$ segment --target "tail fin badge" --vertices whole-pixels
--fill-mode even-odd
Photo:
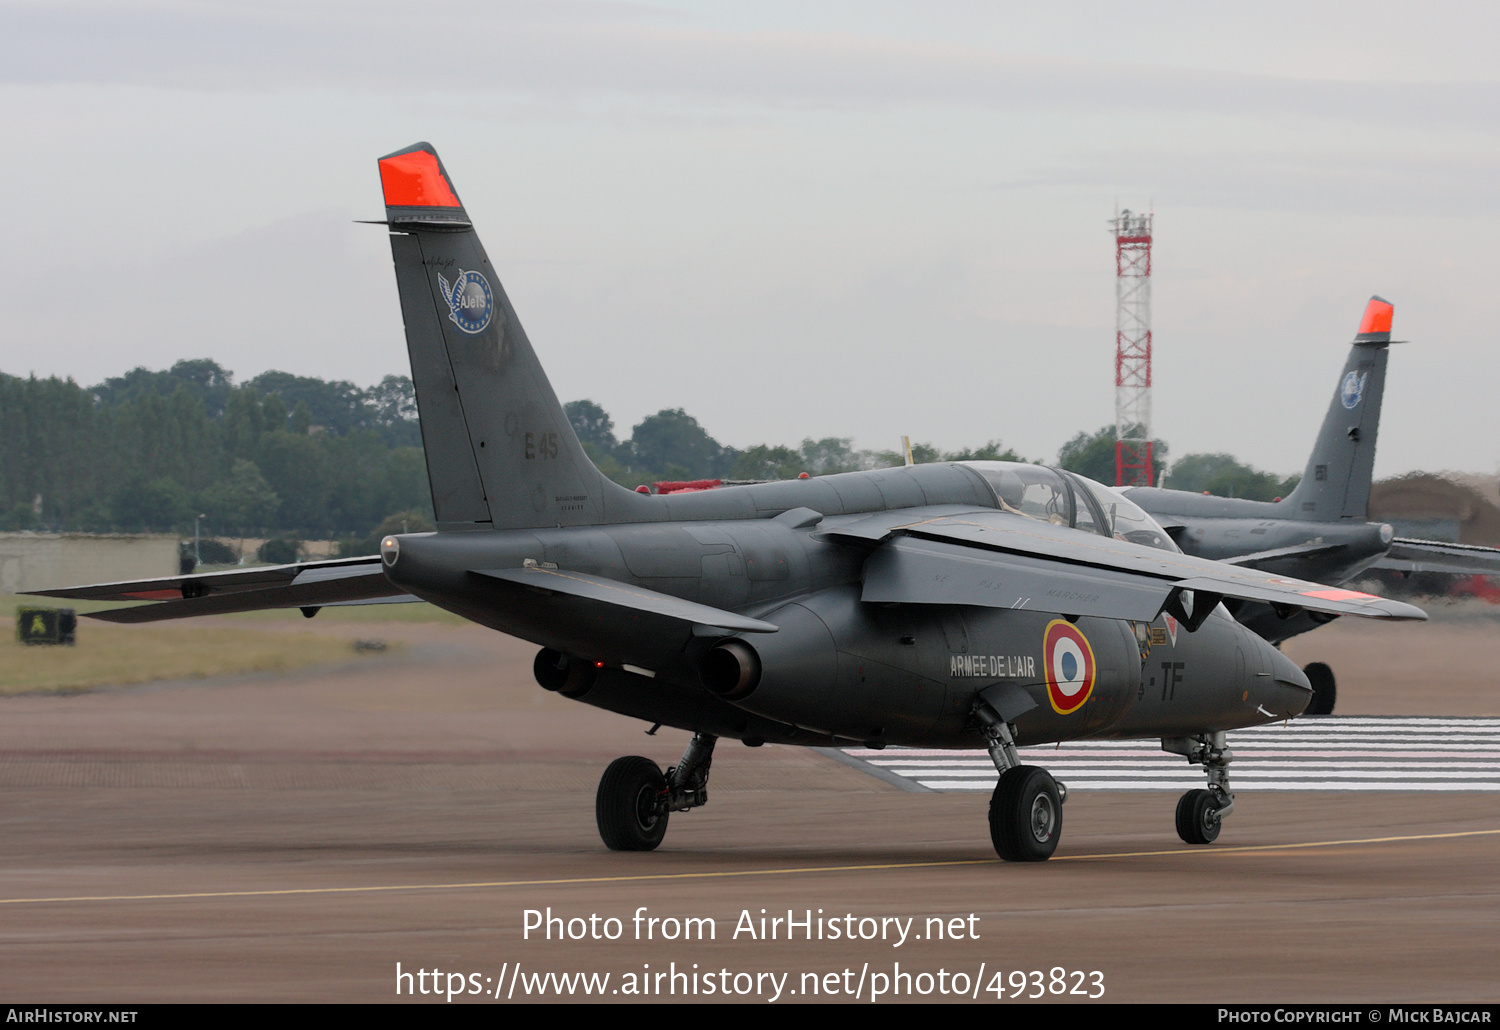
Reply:
[[[490,285],[479,271],[461,271],[452,285],[439,273],[438,280],[441,292],[450,309],[450,319],[464,332],[471,335],[481,333],[489,326],[493,312],[493,295]]]
[[[1350,371],[1344,378],[1341,386],[1340,395],[1342,404],[1345,409],[1352,410],[1360,403],[1368,376],[1368,372]]]

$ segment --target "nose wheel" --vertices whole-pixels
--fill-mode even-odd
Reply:
[[[1224,819],[1234,810],[1234,795],[1230,788],[1227,770],[1233,759],[1224,732],[1214,732],[1187,738],[1167,738],[1162,740],[1163,750],[1185,756],[1190,764],[1203,765],[1208,781],[1208,788],[1188,791],[1180,798],[1176,811],[1176,828],[1179,836],[1185,843],[1203,845],[1213,843],[1218,837]]]
[[[1195,789],[1184,794],[1179,801],[1176,811],[1176,828],[1180,838],[1187,844],[1209,844],[1217,840],[1222,824],[1219,801],[1212,792],[1206,789]]]

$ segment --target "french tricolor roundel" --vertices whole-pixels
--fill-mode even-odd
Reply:
[[[1055,711],[1061,714],[1070,714],[1083,705],[1091,694],[1096,679],[1096,662],[1091,646],[1082,632],[1073,624],[1065,620],[1054,620],[1047,625],[1044,637],[1044,662],[1050,702]]]

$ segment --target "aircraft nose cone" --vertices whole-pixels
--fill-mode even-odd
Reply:
[[[1312,699],[1312,686],[1306,674],[1279,650],[1265,641],[1259,641],[1265,652],[1268,676],[1257,677],[1262,685],[1255,693],[1261,696],[1260,704],[1263,710],[1279,717],[1293,717],[1302,713]]]

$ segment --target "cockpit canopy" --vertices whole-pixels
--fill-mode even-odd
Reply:
[[[1073,473],[1037,465],[991,461],[970,461],[963,464],[979,473],[991,486],[1002,510],[1033,519],[1174,552],[1180,550],[1162,527],[1142,509],[1115,490]]]

